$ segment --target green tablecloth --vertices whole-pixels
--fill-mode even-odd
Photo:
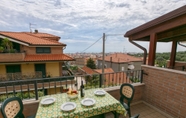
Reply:
[[[112,111],[115,111],[120,114],[126,115],[126,111],[120,103],[120,102],[106,92],[106,95],[104,96],[98,96],[94,95],[94,91],[98,89],[88,89],[90,90],[85,90],[85,97],[81,98],[80,95],[77,99],[71,100],[69,101],[71,102],[75,102],[77,106],[76,105],[76,109],[70,112],[65,112],[60,109],[61,105],[66,102],[66,93],[58,94],[47,96],[42,97],[41,99],[48,97],[52,97],[56,98],[56,100],[53,104],[45,106],[44,106],[40,104],[39,105],[36,116],[36,118],[51,118],[49,117],[56,118],[84,118],[93,116],[105,113]],[[87,97],[92,98],[96,100],[96,104],[93,106],[86,107],[82,105],[81,104],[81,100]]]

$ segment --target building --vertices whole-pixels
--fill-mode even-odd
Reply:
[[[115,71],[113,72],[125,71],[129,69],[139,70],[141,69],[142,59],[140,58],[135,57],[122,53],[114,53],[116,54],[111,54],[107,56],[105,56],[105,68],[111,68]],[[97,61],[97,63],[98,69],[102,68],[102,58],[99,58]]]
[[[65,60],[66,61],[71,61],[74,59],[64,54],[63,51],[67,45],[59,42],[60,37],[50,34],[45,33],[41,33],[36,30],[35,32],[12,32],[0,31],[0,46],[2,50],[0,53],[0,81],[9,80],[25,79],[38,78],[55,77],[62,76],[62,66]]]

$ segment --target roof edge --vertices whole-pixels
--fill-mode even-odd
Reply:
[[[168,14],[165,14],[157,18],[154,18],[156,19],[150,21],[135,28],[128,31],[124,34],[124,37],[127,37],[135,33],[137,33],[143,30],[154,26],[164,22],[172,19],[182,15],[185,14],[186,14],[186,5],[183,6],[172,11],[167,13]]]

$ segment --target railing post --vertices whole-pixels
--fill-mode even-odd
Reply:
[[[141,84],[143,81],[143,75],[144,73],[143,72],[145,71],[141,70]]]
[[[102,85],[102,74],[98,75],[100,76],[99,79],[100,77],[99,82],[100,80],[99,84],[100,82],[99,86],[101,89]]]
[[[38,100],[38,96],[37,83],[37,79],[34,83],[35,91],[35,96],[36,100]]]
[[[185,69],[185,66],[182,66],[182,71],[186,70]]]

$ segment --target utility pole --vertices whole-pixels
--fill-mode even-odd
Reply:
[[[103,33],[103,44],[102,57],[102,84],[101,85],[105,84],[104,83],[104,72],[105,58],[105,33]]]

